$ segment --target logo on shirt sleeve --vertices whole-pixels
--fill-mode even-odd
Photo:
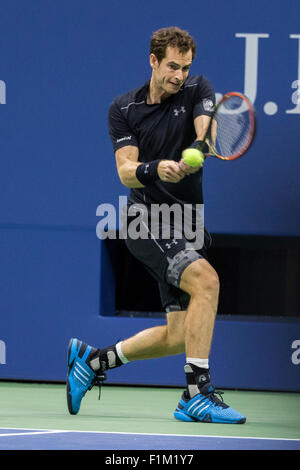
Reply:
[[[129,140],[131,140],[132,136],[126,136],[128,137],[123,137],[119,139],[117,139],[116,143],[118,143],[122,141]]]
[[[206,98],[202,100],[203,109],[208,112],[209,112],[213,111],[214,105],[213,101],[210,99]]]

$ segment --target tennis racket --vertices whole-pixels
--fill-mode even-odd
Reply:
[[[240,93],[236,92],[227,92],[221,99],[216,106],[205,136],[202,142],[198,147],[206,156],[212,156],[224,160],[234,160],[246,153],[250,147],[255,137],[256,119],[253,106],[247,97]]]

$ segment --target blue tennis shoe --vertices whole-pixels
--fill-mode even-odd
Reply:
[[[68,363],[67,386],[67,403],[70,414],[74,415],[78,413],[80,408],[81,402],[87,391],[91,389],[94,385],[101,385],[106,376],[105,374],[100,372],[96,374],[88,364],[88,358],[93,350],[94,348],[77,339],[71,339],[68,348]]]
[[[174,413],[174,417],[178,420],[188,422],[204,422],[213,423],[236,424],[241,424],[246,422],[246,417],[244,416],[227,405],[215,395],[217,394],[221,395],[222,392],[217,392],[210,383],[207,383],[201,387],[200,392],[202,392],[190,399],[186,391],[184,392]]]

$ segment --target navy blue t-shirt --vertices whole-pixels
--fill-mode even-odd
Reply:
[[[177,93],[168,97],[159,104],[146,104],[150,80],[142,86],[116,98],[111,105],[108,118],[109,131],[114,151],[128,145],[138,146],[139,150],[138,162],[147,162],[159,159],[167,159],[180,161],[182,152],[194,142],[196,138],[193,120],[198,116],[203,115],[211,116],[215,103],[215,94],[209,82],[204,76],[189,76],[183,85]],[[203,168],[196,173],[185,177],[177,183],[164,182],[159,179],[148,186],[143,188],[131,188],[128,202],[137,202],[145,204],[160,204],[164,203],[171,204],[177,203],[182,204],[203,204],[202,183]]]

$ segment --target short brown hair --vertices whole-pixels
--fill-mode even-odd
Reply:
[[[168,46],[178,48],[179,52],[182,54],[186,53],[190,50],[192,50],[192,59],[194,59],[196,52],[196,47],[195,42],[191,35],[186,31],[174,26],[170,27],[162,28],[153,33],[151,38],[150,47],[150,53],[154,53],[160,63],[166,54],[166,49]]]

